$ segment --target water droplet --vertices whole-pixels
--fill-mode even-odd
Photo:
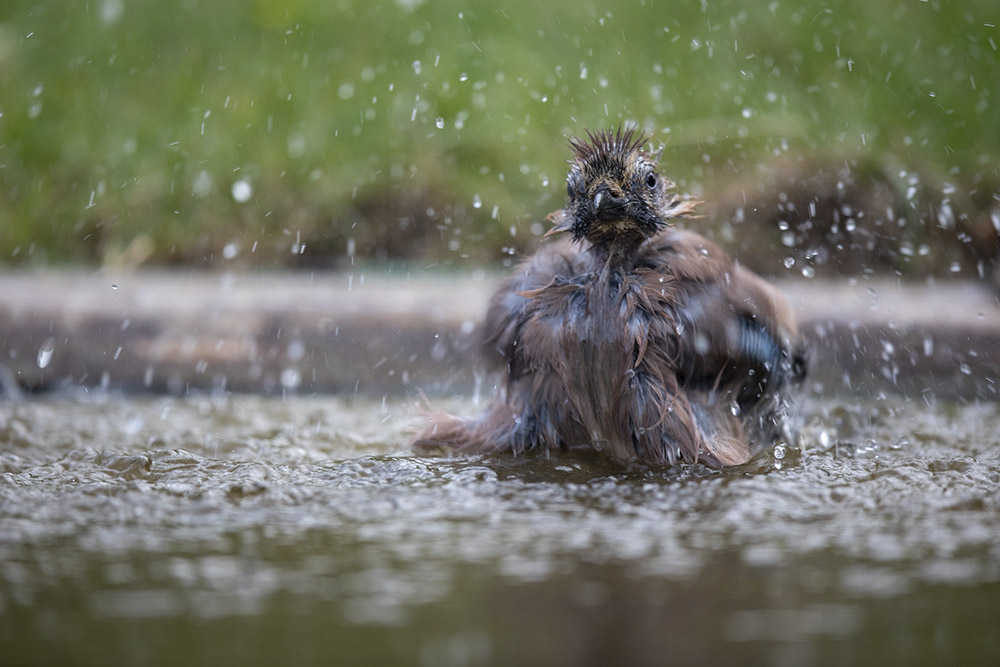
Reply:
[[[204,197],[212,193],[213,181],[211,174],[205,170],[201,170],[195,179],[192,186],[192,193],[198,197]]]
[[[474,194],[472,204],[475,209],[478,209],[482,207],[482,200],[479,193]]]
[[[445,121],[443,117],[437,117],[435,121],[435,126],[439,129],[444,129],[445,125]]]
[[[232,185],[231,192],[232,196],[236,202],[243,203],[248,202],[252,195],[252,188],[249,182],[245,180],[238,180]]]
[[[43,342],[38,351],[36,360],[39,368],[44,369],[48,367],[52,359],[54,352],[54,348],[55,342],[53,338],[49,337]]]
[[[133,414],[126,419],[123,425],[123,430],[126,435],[130,436],[134,436],[140,432],[144,425],[144,418],[139,414]]]
[[[295,361],[302,359],[306,352],[305,344],[300,340],[296,339],[289,343],[287,350],[288,359]]]
[[[102,20],[105,24],[112,25],[119,21],[124,11],[124,4],[123,0],[106,0],[101,5],[99,15]]]
[[[289,157],[294,158],[298,158],[303,156],[307,149],[307,142],[305,136],[299,132],[290,136],[287,141],[286,148]]]
[[[294,368],[286,368],[281,373],[280,378],[280,382],[283,388],[291,390],[297,388],[301,382],[301,376],[298,370]]]
[[[773,451],[773,455],[775,459],[779,460],[783,459],[786,455],[787,451],[786,447],[783,443],[779,443],[774,446]]]
[[[819,444],[823,449],[828,449],[831,444],[831,437],[829,431],[823,429],[819,434],[818,438]]]

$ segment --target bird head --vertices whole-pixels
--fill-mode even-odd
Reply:
[[[658,173],[656,160],[642,149],[647,139],[633,127],[587,133],[587,140],[571,139],[570,145],[573,155],[567,181],[568,204],[565,208],[550,215],[548,219],[556,225],[548,234],[570,231],[575,240],[587,239],[596,246],[637,245],[669,224],[669,220],[691,214],[697,202],[672,194],[673,182]]]

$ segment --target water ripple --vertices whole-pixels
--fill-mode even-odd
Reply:
[[[399,626],[424,606],[452,604],[464,587],[567,586],[575,600],[608,600],[607,582],[625,576],[623,586],[694,585],[728,613],[717,621],[730,641],[743,641],[777,624],[786,635],[844,637],[859,631],[858,601],[895,599],[926,587],[1000,583],[1000,438],[996,405],[933,405],[888,400],[874,407],[831,401],[808,405],[801,439],[778,460],[766,452],[747,466],[725,473],[694,465],[669,470],[611,469],[601,462],[566,458],[420,457],[405,450],[416,421],[413,404],[320,399],[89,399],[58,397],[0,406],[0,598],[22,610],[45,596],[76,596],[64,604],[93,618],[253,616],[288,596],[334,606],[336,615],[348,624]],[[766,584],[794,598],[813,599],[822,590],[825,603],[791,610],[731,609],[729,588],[755,590]]]

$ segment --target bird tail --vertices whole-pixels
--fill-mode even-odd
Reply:
[[[519,411],[504,402],[497,402],[476,418],[469,419],[457,417],[439,410],[431,409],[425,414],[427,425],[413,443],[414,450],[426,453],[440,453],[450,451],[465,453],[494,454],[507,453],[518,454],[544,445],[546,439],[538,432],[536,419],[523,417]]]
[[[449,450],[462,451],[468,451],[475,448],[476,441],[474,424],[469,420],[454,416],[439,410],[435,410],[424,414],[427,424],[420,434],[414,441],[412,446],[415,451],[426,454],[442,453]]]

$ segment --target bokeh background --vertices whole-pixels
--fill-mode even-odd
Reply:
[[[1000,665],[1000,315],[995,294],[975,281],[996,281],[1000,216],[1000,2],[996,0],[623,0],[437,2],[416,0],[0,0],[0,664],[184,664],[659,665],[663,664],[878,665]],[[472,369],[478,321],[496,276],[540,242],[546,214],[563,204],[568,137],[629,122],[643,128],[677,187],[703,200],[703,218],[686,221],[774,280],[795,304],[813,353],[797,440],[774,443],[747,467],[721,475],[701,466],[621,471],[584,458],[416,457],[408,444],[423,424],[421,395],[454,414],[475,415],[493,392],[491,380]]]
[[[993,277],[1000,219],[1000,52],[1000,10],[993,0],[793,2],[733,0],[690,2],[475,2],[275,0],[6,0],[0,8],[0,265],[318,266],[335,268],[348,260],[444,267],[508,265],[545,231],[544,215],[563,204],[567,138],[591,129],[633,122],[649,133],[651,149],[663,146],[662,169],[685,190],[705,200],[703,220],[695,223],[753,267],[770,274],[888,272]]]

